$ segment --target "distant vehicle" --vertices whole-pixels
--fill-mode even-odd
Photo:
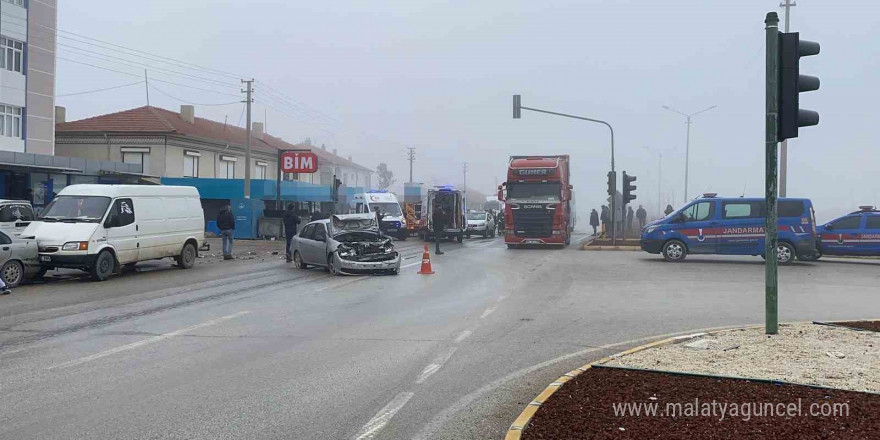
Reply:
[[[420,231],[423,217],[423,203],[404,203],[404,213],[406,221],[406,230],[409,235],[418,235]]]
[[[307,224],[302,228],[297,236],[293,237],[290,248],[296,268],[305,269],[310,265],[325,267],[332,274],[337,275],[346,273],[385,272],[395,275],[399,273],[402,258],[394,248],[391,238],[381,234],[374,215],[367,213],[359,214],[334,215],[329,219],[318,220]]]
[[[495,237],[495,220],[491,213],[487,212],[469,212],[466,214],[467,224],[467,228],[466,237],[469,238],[473,235],[479,234],[484,238],[491,237]]]
[[[22,232],[21,238],[36,239],[39,249],[39,257],[42,267],[47,270],[60,267],[79,269],[89,272],[95,280],[105,280],[124,266],[133,267],[137,262],[165,258],[174,258],[180,268],[191,268],[194,264],[200,247],[204,242],[204,216],[198,191],[193,187],[186,186],[89,184],[67,186],[54,198],[37,219]]]
[[[23,200],[0,200],[0,230],[8,234],[18,237],[21,233],[35,218],[34,210],[30,202]]]
[[[512,156],[509,161],[507,180],[498,189],[498,199],[505,202],[504,208],[505,242],[510,249],[523,245],[569,245],[573,228],[573,187],[570,183],[570,160],[568,155],[556,155],[554,156]]]
[[[365,193],[355,194],[349,204],[349,209],[350,213],[373,213],[375,216],[375,210],[377,207],[382,215],[382,229],[386,234],[405,241],[409,234],[408,223],[395,194],[383,191],[374,191]]]
[[[838,218],[818,227],[819,241],[819,253],[816,258],[824,255],[880,256],[880,211],[872,206],[861,206],[859,210]]]
[[[44,273],[41,268],[38,258],[38,247],[35,239],[23,239],[9,234],[5,232],[0,232],[0,275],[8,287],[13,288],[19,285],[24,279],[34,276],[38,276]]]
[[[664,218],[647,224],[642,231],[640,243],[643,251],[656,254],[662,254],[667,261],[674,262],[683,261],[688,254],[765,255],[765,202],[763,198],[719,198],[714,194],[706,194],[701,198],[695,200]],[[778,237],[777,258],[778,264],[789,264],[797,257],[803,260],[814,260],[817,252],[815,215],[810,199],[779,198],[778,203]]]
[[[427,207],[425,215],[427,218],[427,228],[422,231],[424,240],[435,238],[442,239],[447,238],[452,239],[456,239],[459,243],[463,242],[467,227],[465,216],[464,200],[462,191],[456,189],[450,186],[429,188],[426,201]],[[438,206],[442,206],[449,216],[447,224],[441,237],[434,237],[433,220],[433,213]]]

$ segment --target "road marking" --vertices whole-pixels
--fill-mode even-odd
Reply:
[[[398,411],[413,397],[414,393],[410,392],[404,392],[398,394],[370,420],[361,430],[355,438],[357,440],[366,440],[373,439]]]
[[[481,319],[485,318],[495,311],[497,307],[498,306],[494,307],[491,307],[485,310],[480,317]]]
[[[425,368],[416,380],[416,384],[421,384],[440,369],[446,361],[447,362],[456,351],[458,347],[452,347],[436,358],[435,358],[433,362],[427,366]]]
[[[130,350],[154,343],[198,329],[206,327],[250,313],[249,311],[242,311],[234,314],[225,316],[174,331],[136,342],[118,347],[98,353],[49,367],[48,369],[56,369],[65,368],[82,364],[121,352]]]
[[[472,332],[471,330],[465,330],[456,337],[454,342],[456,343],[460,343],[461,342],[470,336],[471,336]]]
[[[328,289],[332,289],[345,286],[350,284],[364,280],[369,278],[365,276],[361,276],[338,283],[333,284],[326,286],[313,290],[313,292],[320,292]]]
[[[405,265],[401,266],[401,268],[406,268],[414,266],[421,264],[421,260],[419,261]]]

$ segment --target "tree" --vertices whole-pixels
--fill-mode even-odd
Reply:
[[[393,176],[393,172],[389,169],[386,163],[380,163],[377,167],[377,173],[378,183],[379,189],[383,190],[388,188],[396,182],[396,180]]]

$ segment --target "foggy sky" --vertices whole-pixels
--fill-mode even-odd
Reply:
[[[582,216],[604,201],[610,158],[608,129],[601,125],[524,112],[522,120],[511,119],[511,94],[523,94],[523,105],[607,120],[615,127],[617,169],[638,176],[638,201],[655,211],[658,191],[658,154],[662,153],[662,202],[682,205],[685,146],[685,118],[662,109],[663,104],[690,113],[716,104],[718,108],[695,117],[691,132],[690,198],[708,190],[727,196],[764,196],[764,14],[779,10],[777,0],[559,1],[299,1],[154,0],[147,2],[108,0],[69,0],[60,2],[59,29],[228,72],[255,77],[321,114],[268,101],[283,113],[268,109],[268,132],[296,143],[308,136],[371,168],[386,161],[402,183],[408,176],[405,146],[416,146],[415,180],[435,184],[462,184],[462,162],[469,162],[468,186],[490,194],[503,179],[509,154],[571,154],[578,210]],[[847,8],[840,2],[801,0],[792,12],[792,30],[821,44],[821,55],[802,60],[802,73],[821,77],[821,90],[802,95],[801,106],[821,113],[820,126],[801,129],[801,137],[790,142],[789,196],[812,198],[822,222],[866,204],[877,204],[880,194],[875,105],[877,97],[880,6],[870,2]],[[72,120],[145,105],[143,85],[101,93],[57,98]],[[58,60],[58,95],[135,82],[137,78]],[[155,82],[163,92],[191,102],[220,104],[236,101],[236,97]],[[186,70],[223,83],[213,86],[151,71],[151,77],[237,94],[237,79]],[[237,124],[243,105],[196,107],[196,115]],[[141,75],[144,69],[78,56],[84,53],[60,46],[59,56]],[[151,90],[151,104],[176,110],[182,102]],[[265,119],[258,83],[254,121]],[[59,43],[78,44],[61,37]]]

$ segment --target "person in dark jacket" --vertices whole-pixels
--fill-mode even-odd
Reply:
[[[645,227],[646,223],[647,213],[643,206],[639,204],[639,208],[636,212],[636,216],[638,220],[639,224],[639,228],[640,232]]]
[[[383,224],[382,219],[384,218],[384,214],[381,212],[380,207],[375,207],[374,210],[375,216],[380,233],[384,235],[385,233],[385,227]]]
[[[664,212],[667,216],[673,212],[674,210],[670,203],[668,204]]]
[[[601,205],[601,213],[600,217],[601,221],[601,235],[605,237],[610,221],[610,211],[607,205]]]
[[[599,216],[598,212],[594,209],[592,209],[590,216],[590,225],[592,226],[593,230],[593,236],[597,236],[597,229],[600,224]]]
[[[437,206],[432,213],[432,222],[435,244],[435,254],[440,255],[444,254],[440,249],[440,242],[441,240],[448,221],[445,209],[441,206]]]
[[[289,203],[282,217],[286,241],[286,262],[292,262],[292,255],[290,250],[292,238],[297,234],[297,227],[300,223],[300,219],[292,203]]]
[[[220,235],[222,239],[222,248],[224,260],[230,260],[232,259],[235,224],[235,219],[230,205],[223,206],[223,208],[217,218],[217,226],[220,231]]]
[[[627,231],[632,231],[633,227],[634,215],[634,211],[632,207],[628,206],[627,212],[626,215],[626,227]]]

